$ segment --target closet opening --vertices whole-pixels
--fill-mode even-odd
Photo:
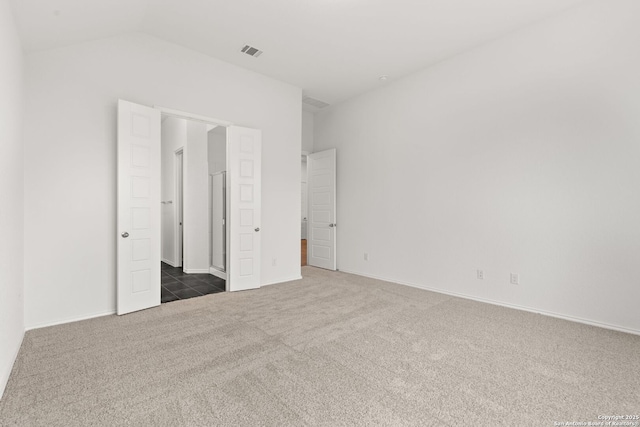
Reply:
[[[164,303],[226,291],[227,240],[226,235],[226,197],[227,193],[226,166],[226,127],[163,114],[161,130],[161,302]]]

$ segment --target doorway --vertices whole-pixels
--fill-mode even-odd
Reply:
[[[208,226],[210,247],[209,252],[209,273],[222,279],[227,280],[227,207],[227,135],[226,128],[218,126],[208,131],[208,147],[209,209],[209,222]]]
[[[156,306],[161,303],[161,276],[172,276],[172,282],[200,285],[204,278],[224,274],[226,292],[260,288],[261,252],[260,224],[261,216],[261,130],[237,126],[205,117],[159,107],[154,108],[126,101],[118,100],[117,239],[117,311],[119,315]],[[224,144],[226,151],[222,164],[226,165],[225,194],[224,241],[225,258],[224,273],[212,267],[210,252],[210,191],[208,163],[208,132],[217,127],[225,128]],[[182,202],[182,239],[176,229],[176,176],[174,172],[162,174],[163,170],[175,168],[177,162],[182,164]],[[176,138],[170,139],[175,146],[168,150],[161,143],[162,128],[166,123],[173,124]],[[181,162],[176,161],[175,153],[182,149]],[[177,269],[174,275],[168,274],[167,267]],[[170,156],[161,156],[162,149],[170,152]],[[182,240],[182,251],[176,249]],[[162,273],[162,262],[168,265]],[[200,141],[191,145],[190,140]]]
[[[218,217],[225,218],[226,196],[224,181],[217,177],[226,175],[226,127],[163,114],[161,128],[161,181],[162,205],[161,218],[162,224],[161,303],[226,291],[226,275],[220,267],[226,265],[226,260],[219,261],[226,255],[224,228],[214,227]],[[224,274],[215,274],[211,270],[214,258],[218,261],[217,271]]]
[[[335,271],[337,267],[336,244],[337,240],[336,203],[336,149],[331,149],[307,155],[308,193],[308,213],[309,217],[308,236],[309,245],[308,265]]]

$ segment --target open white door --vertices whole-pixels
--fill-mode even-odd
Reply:
[[[161,296],[160,275],[160,261],[161,257],[160,240],[160,137],[161,115],[159,110],[125,101],[118,100],[118,128],[117,157],[118,161],[117,196],[117,314],[120,315],[147,308],[160,305]]]
[[[308,224],[308,265],[336,271],[336,149],[332,149],[312,154],[307,156],[308,178],[309,219]]]
[[[227,290],[236,291],[259,288],[260,284],[261,256],[261,236],[260,232],[261,216],[261,130],[230,126],[227,130],[227,174],[229,179],[230,189],[227,202],[229,207],[228,222],[229,241]]]
[[[183,267],[184,259],[184,228],[183,224],[184,216],[184,150],[180,149],[175,154],[175,169],[176,173],[175,182],[175,202],[174,206],[175,212],[175,263],[174,267]]]

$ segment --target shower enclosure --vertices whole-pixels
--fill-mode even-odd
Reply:
[[[226,172],[220,172],[215,174],[210,174],[210,255],[211,253],[210,266],[222,272],[226,272]]]

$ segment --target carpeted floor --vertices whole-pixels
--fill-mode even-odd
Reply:
[[[304,280],[237,293],[222,293],[165,304],[160,307],[120,317],[111,316],[28,332],[0,406],[0,426],[216,426],[300,425],[321,426],[433,426],[553,426],[555,421],[598,421],[598,415],[640,414],[640,341],[639,337],[346,274],[303,267]]]

